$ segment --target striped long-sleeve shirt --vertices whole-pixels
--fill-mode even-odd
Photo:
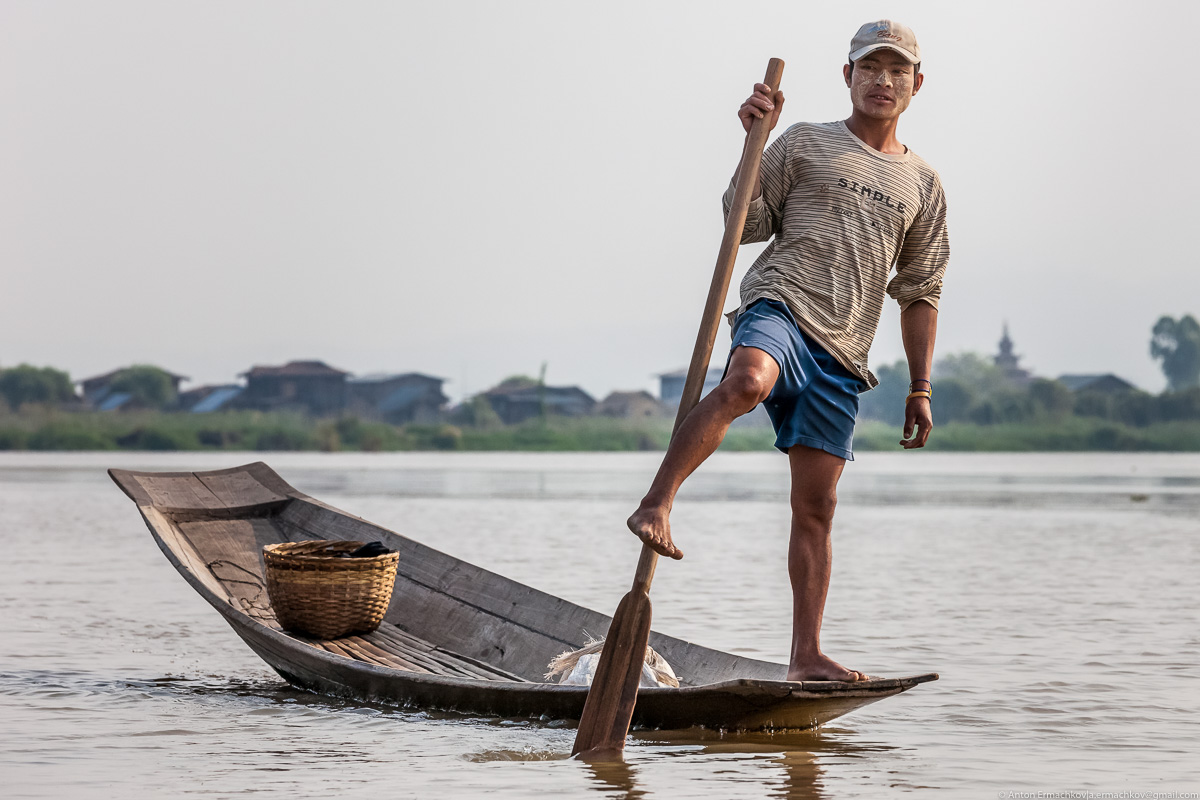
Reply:
[[[761,170],[762,195],[751,203],[741,243],[773,240],[749,269],[740,285],[740,312],[756,300],[767,296],[787,304],[803,330],[823,344],[835,358],[873,387],[879,383],[868,368],[868,353],[880,320],[885,293],[897,300],[903,309],[920,300],[937,307],[949,254],[945,197],[938,173],[916,154],[891,155],[877,152],[853,135],[842,121],[822,124],[801,123],[791,126],[765,150]],[[722,201],[727,217],[734,191],[732,182]]]

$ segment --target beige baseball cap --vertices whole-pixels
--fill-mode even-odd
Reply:
[[[864,24],[851,40],[849,60],[856,61],[866,55],[879,49],[888,48],[898,53],[911,63],[915,64],[921,61],[920,49],[913,31],[905,25],[886,19]]]

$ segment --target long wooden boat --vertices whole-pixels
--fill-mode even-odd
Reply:
[[[138,472],[114,469],[108,474],[135,503],[163,553],[190,585],[223,616],[245,642],[290,684],[319,693],[412,707],[508,717],[579,720],[587,688],[546,683],[542,676],[554,655],[584,646],[587,634],[604,635],[612,618],[487,571],[320,502],[294,489],[263,462],[207,472]],[[640,690],[633,724],[643,727],[676,729],[697,726],[733,730],[806,729],[938,677],[932,674],[849,683],[833,681],[786,682],[786,666],[742,657],[652,632],[650,641],[680,675],[681,687]],[[372,634],[321,641],[282,631],[265,593],[262,547],[272,543],[314,539],[380,541],[401,553],[393,599],[383,624]]]

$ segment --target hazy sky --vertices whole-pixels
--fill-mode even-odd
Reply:
[[[653,388],[655,373],[687,364],[722,230],[719,200],[740,153],[742,132],[735,112],[773,55],[786,59],[784,125],[845,118],[850,102],[839,71],[858,25],[886,15],[912,26],[923,48],[926,84],[901,122],[900,139],[940,170],[949,197],[952,251],[940,312],[938,352],[993,351],[1005,319],[1028,367],[1043,375],[1111,370],[1155,392],[1165,383],[1148,353],[1149,330],[1160,314],[1200,313],[1200,274],[1196,260],[1198,82],[1195,3],[925,2],[295,2],[2,2],[0,12],[0,366],[24,362],[67,368],[76,379],[135,362],[155,363],[201,382],[227,382],[252,365],[315,357],[352,372],[420,371],[445,377],[452,396],[479,391],[511,373],[535,373],[545,360],[551,384],[579,384],[600,397],[614,388]],[[902,356],[895,303],[889,302],[870,358],[876,366]],[[762,246],[742,248],[729,307],[742,273]]]

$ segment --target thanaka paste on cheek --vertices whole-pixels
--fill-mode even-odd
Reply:
[[[907,108],[912,99],[913,76],[908,74],[902,75],[894,75],[884,69],[873,75],[864,70],[855,69],[851,77],[851,97],[854,108],[870,117],[885,118],[897,116]],[[890,104],[880,104],[870,99],[869,94],[878,89],[886,89],[895,102]]]

